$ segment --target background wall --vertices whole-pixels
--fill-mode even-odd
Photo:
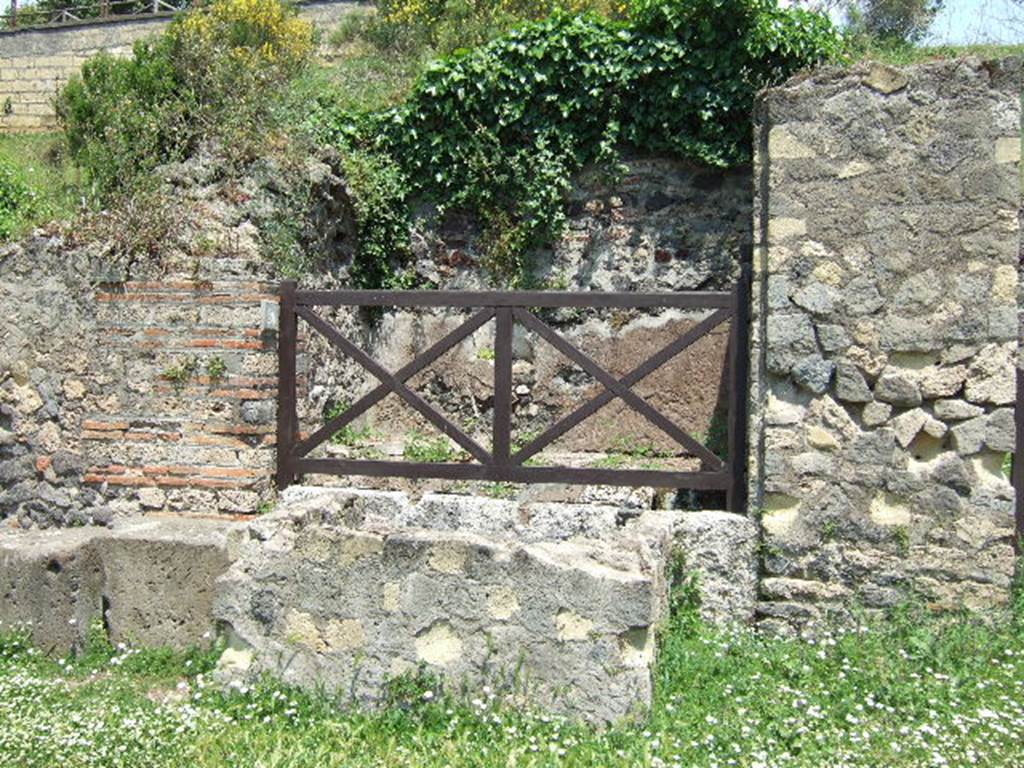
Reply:
[[[803,623],[861,603],[870,608],[889,606],[913,595],[941,608],[978,607],[1005,602],[1013,571],[1014,493],[1002,470],[1007,453],[1014,450],[1014,420],[1020,190],[1020,60],[991,63],[970,59],[917,66],[900,71],[877,65],[820,72],[767,93],[757,117],[756,265],[751,499],[763,522],[762,620],[770,624]]]
[[[164,168],[176,208],[159,258],[120,258],[105,241],[88,246],[44,233],[0,249],[0,518],[28,527],[103,522],[112,515],[155,511],[191,514],[255,513],[271,497],[276,419],[276,274],[261,247],[260,221],[279,204],[274,168],[258,178],[225,179],[206,157]],[[572,290],[670,290],[728,288],[742,256],[750,251],[750,169],[721,173],[664,158],[631,158],[616,188],[584,173],[573,190],[566,236],[541,257],[542,278]],[[520,340],[514,406],[520,436],[565,413],[596,392],[593,382],[546,344]],[[673,313],[604,313],[602,319],[565,313],[548,320],[616,370],[635,364],[693,321]],[[417,377],[416,390],[464,424],[474,418],[488,445],[494,362],[482,354],[494,341],[482,331]],[[704,340],[678,365],[652,378],[644,392],[699,435],[707,432],[720,397],[719,377],[726,346],[724,331]],[[323,311],[359,344],[394,371],[443,335],[457,318],[401,312],[376,316]],[[302,325],[301,426],[309,432],[323,424],[325,412],[377,383]],[[414,269],[421,284],[470,289],[487,288],[471,228],[455,225],[443,232],[417,232]],[[346,231],[342,181],[327,164],[311,163],[319,222],[337,229],[338,254],[300,280],[304,288],[349,285],[345,253],[354,234]],[[584,452],[616,447],[615,441],[632,436],[639,445],[650,446],[658,437],[643,419],[608,408],[571,435],[570,448]],[[401,455],[413,428],[432,438],[439,433],[418,421],[391,395],[356,426],[372,430],[372,449]],[[146,227],[146,222],[123,222],[119,228]]]
[[[122,17],[42,28],[32,28],[0,32],[0,131],[46,130],[55,127],[56,120],[52,102],[57,91],[81,66],[86,59],[104,50],[116,55],[127,55],[136,41],[160,32],[171,21],[172,13],[151,17]],[[359,0],[316,0],[300,4],[300,16],[309,20],[326,35],[343,16],[360,6]]]

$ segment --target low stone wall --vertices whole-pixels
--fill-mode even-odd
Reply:
[[[764,552],[759,613],[764,624],[774,627],[799,626],[861,606],[881,609],[915,597],[936,607],[986,609],[1006,602],[1014,566],[1014,492],[1001,468],[1013,449],[1020,205],[1021,61],[989,63],[970,58],[897,70],[867,63],[850,70],[826,70],[767,93],[757,115],[757,227],[751,464],[753,509],[761,513]]]
[[[37,531],[0,530],[0,632],[27,626],[37,646],[56,657],[84,648],[91,628],[102,623],[111,641],[141,647],[207,646],[219,632],[229,641],[217,674],[223,683],[269,671],[288,682],[315,690],[325,689],[362,706],[381,702],[392,679],[422,670],[442,679],[450,691],[470,697],[490,693],[512,703],[602,723],[643,715],[651,703],[656,632],[667,616],[670,563],[681,556],[701,564],[707,618],[724,623],[753,612],[755,541],[749,520],[722,513],[637,512],[610,505],[531,504],[429,494],[414,502],[401,493],[294,488],[273,513],[249,522],[152,517],[119,521],[112,526]]]
[[[116,17],[45,27],[0,31],[0,132],[45,130],[57,127],[53,99],[61,85],[90,57],[102,51],[117,55],[127,55],[136,41],[159,33],[172,21],[172,13],[145,17]],[[313,23],[326,34],[344,15],[363,6],[358,0],[315,0],[300,4],[300,15]]]

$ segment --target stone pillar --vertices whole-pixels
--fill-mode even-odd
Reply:
[[[763,542],[760,620],[777,628],[801,626],[860,604],[872,610],[915,598],[936,607],[986,609],[1006,602],[1013,569],[1013,491],[1003,470],[1005,456],[1013,450],[1019,232],[1021,60],[987,62],[969,59],[925,64],[901,70],[874,64],[824,71],[767,92],[759,105],[756,126],[755,280],[751,412],[751,505],[761,512]]]

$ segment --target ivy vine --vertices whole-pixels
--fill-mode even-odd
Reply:
[[[614,170],[621,144],[656,153],[667,153],[721,168],[744,164],[751,158],[751,110],[757,92],[805,68],[842,54],[842,38],[826,16],[794,8],[779,8],[775,0],[636,0],[626,21],[619,22],[592,15],[557,14],[543,21],[527,24],[486,45],[435,63],[422,75],[410,97],[396,108],[370,114],[332,109],[328,100],[317,103],[311,118],[320,134],[348,148],[385,156],[406,181],[405,195],[392,193],[390,200],[404,202],[414,194],[434,201],[442,214],[455,208],[471,212],[481,223],[488,266],[498,282],[515,287],[529,280],[527,253],[557,238],[564,220],[563,205],[573,172],[592,162]]]

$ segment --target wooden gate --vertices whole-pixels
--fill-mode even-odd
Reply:
[[[299,291],[294,281],[283,282],[280,291],[278,441],[277,485],[283,489],[303,473],[497,481],[501,482],[590,484],[726,491],[728,509],[742,511],[745,503],[749,280],[746,271],[731,291],[662,293],[392,291]],[[633,387],[722,323],[731,322],[728,356],[728,450],[724,460],[634,392]],[[618,397],[700,461],[700,471],[533,466],[525,463],[547,446]],[[537,316],[537,308],[580,308],[673,308],[713,310],[710,314],[625,375],[617,378]],[[518,323],[546,341],[604,386],[604,391],[584,403],[517,450],[512,448],[513,326]],[[472,463],[432,463],[340,458],[309,458],[311,452],[392,392],[473,457]],[[406,385],[410,379],[493,319],[495,325],[493,426],[490,451]],[[397,371],[388,371],[314,310],[321,307],[444,307],[477,310],[467,320]],[[298,323],[300,319],[380,382],[343,412],[307,435],[300,435],[298,427],[296,365]]]

